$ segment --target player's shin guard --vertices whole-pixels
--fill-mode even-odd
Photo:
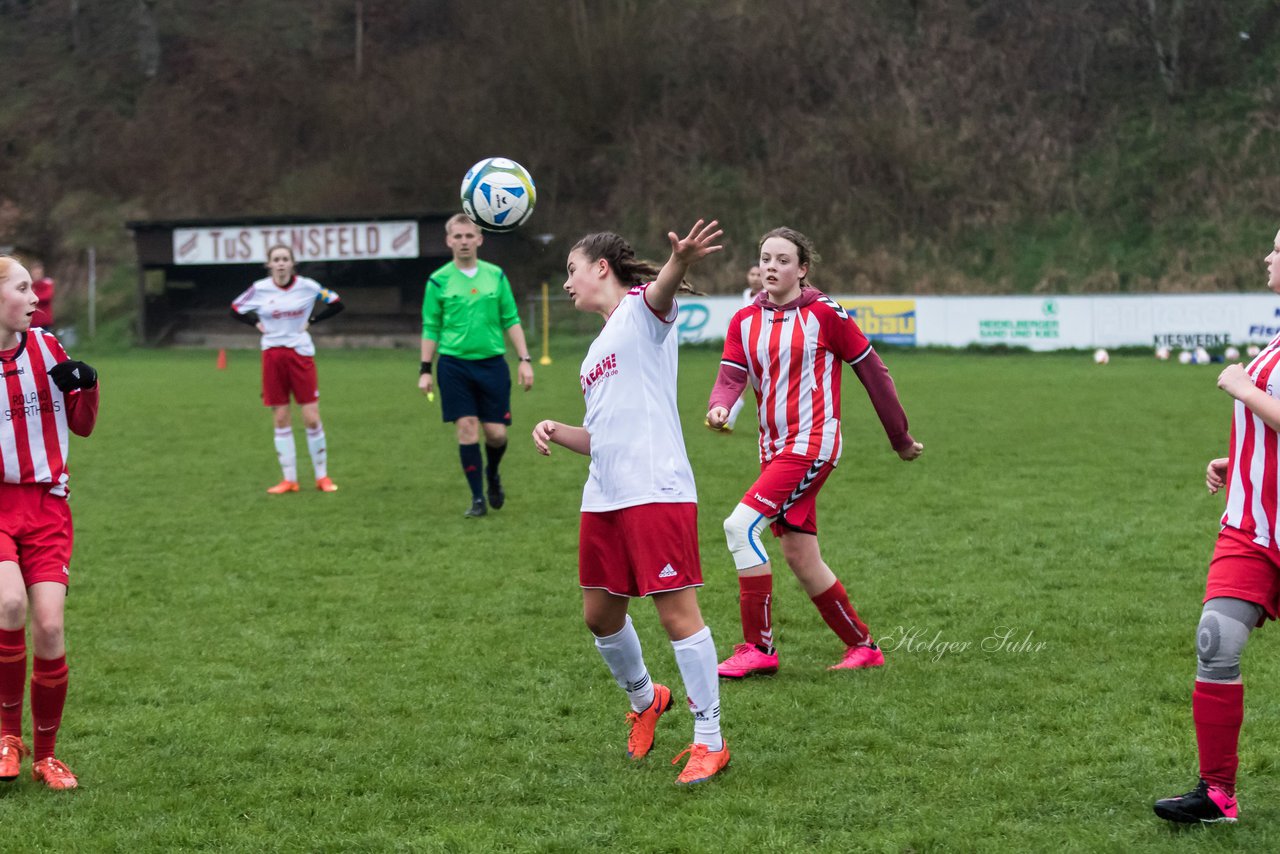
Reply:
[[[315,428],[306,428],[307,443],[315,474],[315,479],[319,480],[327,476],[327,454],[325,433],[322,424],[318,424]]]
[[[283,480],[291,482],[297,482],[297,465],[296,450],[292,428],[287,427],[283,428],[276,428],[274,432],[274,443],[278,459],[283,475]]]
[[[22,710],[27,674],[27,657],[24,628],[14,630],[0,630],[0,734],[22,736]]]
[[[824,620],[846,645],[851,647],[870,642],[871,638],[869,631],[854,609],[842,584],[837,580],[830,588],[812,599]]]
[[[65,656],[47,660],[36,657],[34,661],[31,685],[31,701],[34,730],[33,760],[37,761],[54,755],[55,745],[67,694],[68,672]]]
[[[1193,692],[1193,712],[1199,756],[1200,777],[1212,785],[1225,790],[1228,795],[1234,795],[1238,762],[1237,750],[1239,733],[1243,719],[1243,685],[1207,682],[1196,680]]]
[[[719,682],[717,672],[717,657],[709,627],[705,626],[690,637],[671,642],[689,700],[690,709],[694,717],[694,742],[706,745],[712,751],[720,751],[724,744],[720,727]]]
[[[617,683],[627,694],[633,711],[640,712],[652,706],[655,690],[644,662],[639,639],[628,614],[623,628],[615,634],[604,637],[595,636],[595,644]]]

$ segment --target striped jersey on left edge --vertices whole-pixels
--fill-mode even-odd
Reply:
[[[48,369],[68,358],[53,334],[36,329],[26,333],[13,360],[0,363],[3,374],[6,408],[0,419],[0,481],[7,483],[53,483],[50,494],[66,496],[67,471],[66,464],[69,436],[64,395],[48,377]]]

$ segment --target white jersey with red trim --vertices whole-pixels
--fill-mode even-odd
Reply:
[[[1226,509],[1221,520],[1222,526],[1235,528],[1249,536],[1260,546],[1269,547],[1276,542],[1277,506],[1280,501],[1280,486],[1278,482],[1277,433],[1238,399],[1234,404],[1228,472],[1226,482]],[[1274,398],[1280,398],[1280,385],[1273,383],[1272,376],[1280,357],[1280,334],[1249,363],[1246,370],[1256,386]]]
[[[293,349],[301,356],[313,356],[316,348],[307,328],[316,300],[331,304],[340,300],[337,293],[325,288],[314,280],[303,276],[295,276],[287,287],[279,287],[270,276],[256,281],[231,303],[233,310],[241,314],[256,312],[264,330],[261,341],[261,349],[284,347]]]
[[[580,381],[587,409],[583,424],[591,438],[590,470],[583,494],[582,510],[599,512],[652,503],[697,502],[694,479],[685,448],[677,404],[678,340],[672,329],[679,310],[674,304],[666,317],[659,317],[649,306],[644,295],[645,287],[632,287],[610,315],[598,337],[593,341],[581,366]]]
[[[5,391],[4,410],[0,417],[0,481],[7,483],[51,483],[50,494],[66,496],[68,476],[66,467],[69,439],[67,399],[48,376],[49,368],[69,359],[54,335],[37,328],[23,334],[21,343],[11,354],[0,359]]]
[[[784,452],[838,463],[843,447],[839,421],[842,363],[856,364],[871,352],[871,345],[855,321],[835,301],[813,288],[804,288],[799,298],[783,307],[775,306],[763,294],[755,303],[736,312],[728,329],[721,363],[745,370],[757,398],[761,461],[767,461]]]

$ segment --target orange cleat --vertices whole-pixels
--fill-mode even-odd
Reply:
[[[627,756],[632,759],[640,759],[647,755],[653,746],[655,729],[658,720],[671,706],[671,691],[665,686],[654,682],[654,700],[648,708],[640,712],[628,712],[627,717],[630,727],[627,748]]]
[[[278,495],[293,492],[298,492],[300,489],[299,484],[295,481],[282,480],[281,482],[267,490],[267,494]]]
[[[704,782],[714,776],[728,766],[731,757],[726,742],[719,751],[711,752],[706,744],[693,743],[671,761],[674,766],[685,754],[690,757],[685,767],[676,780],[677,784],[686,785]]]
[[[20,736],[8,734],[0,737],[0,781],[12,781],[20,775],[21,760],[30,753]]]
[[[334,492],[338,491],[338,486],[334,484],[330,477],[326,476],[315,481],[317,490],[324,492]]]
[[[32,769],[33,779],[44,784],[47,788],[55,790],[67,790],[77,788],[78,782],[75,776],[63,762],[51,756],[34,762]]]

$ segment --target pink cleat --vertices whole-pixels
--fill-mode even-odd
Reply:
[[[877,645],[873,643],[853,646],[848,648],[841,662],[828,668],[830,670],[853,669],[863,669],[883,666],[886,662],[883,653]]]
[[[718,676],[729,678],[742,678],[753,675],[774,675],[778,669],[778,656],[776,651],[766,654],[753,644],[743,643],[735,646],[733,655],[718,665]]]

